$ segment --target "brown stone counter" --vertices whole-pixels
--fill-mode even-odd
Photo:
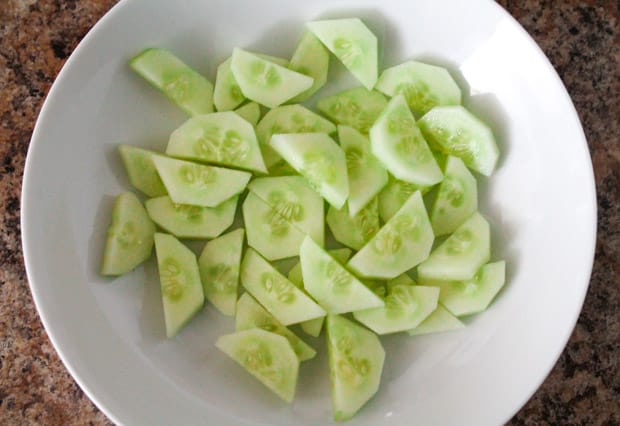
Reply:
[[[620,425],[620,21],[620,3],[616,0],[501,0],[501,4],[517,19],[536,40],[548,56],[563,80],[576,106],[584,126],[594,164],[598,196],[598,231],[597,252],[590,287],[582,313],[568,345],[554,369],[536,394],[510,423],[517,425],[534,425],[545,424]],[[49,88],[64,62],[83,36],[116,1],[111,0],[0,0],[0,266],[0,425],[39,424],[43,425],[92,424],[110,424],[105,416],[96,409],[75,383],[58,358],[43,329],[32,301],[24,270],[19,224],[21,183],[26,152],[36,118]]]

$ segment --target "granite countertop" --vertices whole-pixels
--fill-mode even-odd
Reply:
[[[584,125],[595,170],[598,199],[598,237],[596,258],[589,290],[582,313],[568,345],[555,367],[537,393],[510,422],[515,425],[559,424],[620,425],[620,86],[620,3],[616,0],[501,0],[501,4],[521,23],[545,51],[567,87]],[[78,387],[59,360],[42,326],[32,301],[25,274],[20,239],[20,192],[25,157],[35,120],[50,86],[64,62],[83,36],[116,1],[110,0],[0,0],[0,264],[0,424],[111,424]]]

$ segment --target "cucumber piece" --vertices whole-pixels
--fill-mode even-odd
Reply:
[[[453,232],[478,209],[477,192],[477,184],[475,179],[462,161],[456,157],[449,156],[446,163],[444,179],[439,186],[438,192],[432,207],[430,217],[435,235],[438,236],[449,234]]]
[[[172,201],[176,203],[207,207],[215,207],[234,196],[240,194],[245,188],[251,177],[250,173],[241,171],[204,165],[166,157],[155,157],[153,160]]]
[[[300,323],[300,327],[304,333],[314,337],[318,337],[322,331],[323,325],[325,321],[325,317],[320,317],[322,318],[318,318]]]
[[[217,69],[213,98],[214,105],[220,112],[233,110],[243,103],[246,99],[241,90],[231,70],[232,58],[230,57],[220,64]]]
[[[315,34],[321,41],[366,88],[371,91],[377,81],[378,67],[378,42],[376,37],[359,18],[350,18],[348,19],[340,19],[317,21],[307,23],[307,28]]]
[[[204,295],[195,254],[172,235],[160,233],[155,233],[154,237],[158,267],[166,330],[166,334],[168,338],[175,336],[194,316],[202,307],[204,303]]]
[[[428,216],[419,190],[412,195],[409,199],[401,208],[379,231],[349,262],[347,266],[359,276],[371,278],[388,279],[394,278],[417,265],[428,257],[433,243],[434,237]]]
[[[335,239],[339,242],[355,250],[360,250],[379,230],[378,204],[376,198],[367,205],[356,215],[351,218],[347,204],[340,210],[330,206],[326,217],[326,221]]]
[[[321,195],[328,203],[337,208],[342,208],[349,195],[349,189],[345,155],[341,148],[325,133],[300,133],[298,134],[280,134],[272,136],[270,146],[307,180],[311,187]]]
[[[290,61],[287,59],[270,55],[261,53],[255,53],[255,55],[265,60],[286,68],[290,66]]]
[[[428,287],[413,285],[396,285],[390,287],[385,298],[385,307],[370,309],[354,312],[353,315],[355,319],[379,335],[406,331],[416,327],[436,309],[439,296],[439,289],[435,287]]]
[[[358,88],[349,89],[321,99],[317,103],[317,109],[323,114],[338,124],[350,126],[363,133],[367,134],[374,123],[388,103],[384,95],[376,91],[371,91],[363,87],[356,87]]]
[[[132,146],[121,144],[118,149],[128,176],[130,183],[137,189],[150,197],[156,197],[166,195],[167,193],[166,189],[158,174],[153,161],[153,157],[158,155],[157,153],[147,150]]]
[[[329,63],[329,53],[318,39],[310,32],[305,32],[300,41],[292,57],[289,65],[289,69],[313,78],[314,82],[310,88],[293,98],[291,102],[297,103],[305,101],[325,85],[327,78]]]
[[[111,216],[111,222],[108,228],[105,246],[100,273],[104,275],[115,276],[124,274],[130,271],[150,257],[153,246],[153,236],[155,232],[155,226],[148,216],[143,206],[136,196],[130,192],[123,192],[116,197]]]
[[[290,403],[294,399],[299,369],[299,360],[286,337],[257,328],[249,330],[245,330],[222,336],[216,342],[215,346],[235,361],[267,387],[285,401]]]
[[[254,250],[249,247],[241,264],[241,281],[245,289],[279,321],[284,325],[289,325],[324,316],[326,312],[302,291],[289,281]]]
[[[418,266],[418,278],[423,279],[450,280],[468,280],[474,277],[479,268],[490,260],[490,225],[481,214],[476,212],[439,246],[435,249],[425,261]]]
[[[316,351],[296,335],[278,321],[268,312],[251,296],[245,292],[239,299],[237,303],[237,313],[235,319],[235,330],[239,331],[257,328],[283,336],[287,339],[300,361],[310,360],[316,356]]]
[[[402,274],[397,277],[387,281],[386,284],[386,290],[390,290],[392,288],[396,286],[403,285],[416,285],[415,280],[411,279],[409,275],[405,274]]]
[[[327,319],[327,336],[333,411],[334,420],[339,421],[347,420],[354,416],[359,410],[378,390],[385,357],[385,352],[377,336],[368,330],[341,316],[331,314]]]
[[[436,310],[416,327],[408,331],[409,336],[419,335],[442,332],[455,330],[464,328],[465,326],[462,322],[442,305],[438,304]]]
[[[166,151],[169,156],[209,163],[221,166],[227,166],[262,173],[267,172],[254,130],[253,126],[234,112],[229,111],[194,117],[184,123],[172,133]]]
[[[380,218],[386,223],[402,206],[411,196],[414,193],[419,190],[422,195],[426,194],[433,186],[420,186],[397,179],[390,174],[388,177],[388,182],[387,184],[378,195],[378,205]]]
[[[440,295],[439,300],[451,313],[457,316],[463,316],[478,313],[486,310],[492,301],[502,288],[505,282],[505,262],[502,261],[485,264],[472,279],[460,281],[443,281],[421,277],[420,280],[425,285],[440,287]]]
[[[211,113],[213,109],[213,84],[200,74],[191,68],[167,50],[159,48],[150,48],[143,51],[130,60],[129,64],[132,69],[160,91],[169,99],[189,115],[197,115]]]
[[[275,108],[310,88],[314,82],[313,78],[307,76],[288,69],[269,60],[264,59],[257,55],[235,47],[232,57],[231,70],[244,96],[249,99],[271,108]]]
[[[206,244],[198,260],[199,271],[204,293],[207,300],[213,304],[222,314],[231,316],[235,315],[235,310],[237,299],[237,290],[239,281],[240,265],[244,236],[244,229],[240,228],[214,239]]]
[[[157,225],[179,238],[200,239],[217,237],[233,224],[238,198],[239,197],[233,197],[214,208],[196,206],[181,204],[176,204],[167,196],[147,200],[145,204],[149,216]]]
[[[408,61],[383,71],[376,84],[376,89],[391,97],[403,93],[409,107],[418,118],[423,115],[434,107],[442,105],[461,105],[461,93],[460,88],[445,68],[414,61]]]
[[[419,122],[419,126],[428,142],[445,154],[461,158],[468,167],[486,176],[490,176],[496,167],[499,156],[499,150],[491,129],[485,124],[462,106],[448,106],[446,107],[437,107],[427,113]]]
[[[413,116],[407,105],[403,95],[397,95],[391,100],[386,108],[375,122],[370,131],[370,139],[373,153],[392,175],[401,180],[423,186],[432,185],[442,180],[442,173],[420,130],[417,126]]]
[[[268,204],[288,223],[298,229],[303,233],[309,235],[322,246],[324,242],[324,203],[320,196],[310,188],[301,176],[287,176],[285,177],[271,177],[254,179],[247,188]]]
[[[268,204],[251,191],[247,196],[242,207],[247,236],[248,245],[255,249],[266,258],[271,261],[296,256],[303,241],[305,234],[279,214],[276,209]]]
[[[353,128],[348,126],[338,126],[338,135],[341,146],[345,153],[349,184],[349,192],[348,205],[349,213],[352,217],[358,214],[381,190],[387,184],[388,178],[387,173],[380,162],[375,158],[371,151],[370,142],[367,137],[363,135]]]
[[[261,113],[260,106],[255,102],[250,102],[233,111],[254,126],[256,126],[260,119]]]
[[[306,237],[300,249],[300,259],[305,290],[330,314],[336,314],[350,312],[367,308],[384,306],[384,302],[326,252],[315,242],[310,237]]]
[[[306,133],[332,133],[336,132],[336,126],[322,117],[306,108],[301,105],[287,105],[271,109],[260,122],[255,130],[263,153],[263,157],[266,165],[270,170],[279,163],[285,162],[269,145],[270,141],[273,134]]]

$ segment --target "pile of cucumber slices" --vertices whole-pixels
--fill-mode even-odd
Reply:
[[[300,362],[313,358],[317,352],[297,335],[319,336],[324,328],[328,344],[334,420],[349,420],[378,390],[385,354],[378,335],[403,332],[415,335],[463,328],[459,317],[484,311],[505,283],[505,262],[490,262],[490,225],[478,209],[477,183],[473,172],[489,177],[496,167],[499,151],[490,128],[461,106],[461,91],[446,69],[411,60],[378,73],[378,40],[359,18],[310,22],[290,61],[237,48],[217,69],[215,85],[165,49],[147,48],[132,59],[129,66],[191,117],[171,133],[165,154],[123,144],[118,148],[132,186],[149,198],[143,203],[132,191],[119,194],[115,201],[100,273],[115,276],[127,273],[151,256],[155,245],[167,336],[174,337],[208,301],[223,314],[235,317],[235,332],[218,338],[216,346],[288,403],[294,398]],[[315,113],[302,104],[326,84],[331,54],[336,57],[362,85],[318,100]],[[178,239],[209,239],[198,257]],[[275,261],[298,257],[299,263],[286,272]],[[232,225],[240,203],[244,225],[225,233]],[[336,243],[326,245],[326,223]],[[298,335],[289,329],[291,325],[299,325]]]

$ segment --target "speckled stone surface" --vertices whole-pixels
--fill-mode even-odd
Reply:
[[[583,122],[594,164],[598,194],[599,215],[597,253],[590,287],[583,311],[568,345],[552,372],[532,399],[510,422],[514,425],[620,425],[620,21],[620,3],[616,0],[597,1],[591,0],[501,0],[501,4],[524,26],[546,53],[565,83]],[[33,304],[25,275],[20,241],[19,204],[24,161],[33,126],[46,94],[63,63],[83,36],[116,1],[112,0],[0,0],[0,265],[0,425],[39,424],[43,425],[92,424],[101,425],[110,423],[84,395],[60,362],[43,329]]]

